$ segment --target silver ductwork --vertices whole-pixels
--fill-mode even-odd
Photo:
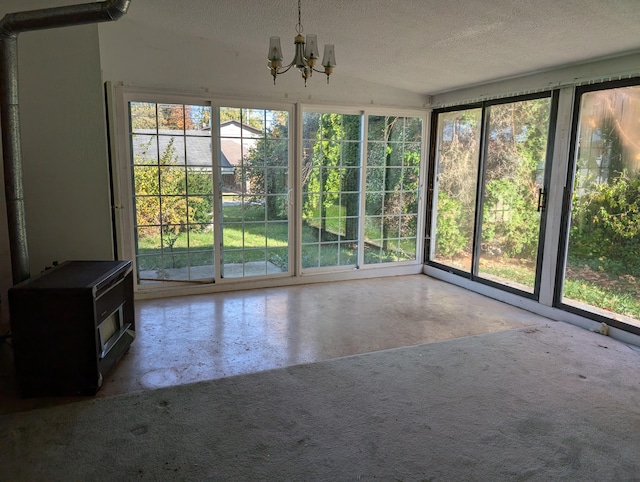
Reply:
[[[18,34],[22,32],[117,20],[126,14],[131,0],[109,0],[106,1],[12,13],[4,16],[0,22],[0,125],[2,133],[3,164],[12,272],[13,283],[16,284],[30,277],[30,273],[24,202],[18,90],[18,50],[17,46]]]

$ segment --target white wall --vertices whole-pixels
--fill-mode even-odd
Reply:
[[[564,67],[552,70],[534,73],[524,76],[501,80],[464,89],[437,94],[432,96],[430,105],[435,108],[515,95],[578,85],[588,83],[626,78],[640,75],[640,51],[611,58],[573,65],[568,65]]]
[[[20,58],[25,60],[20,65],[20,99],[22,116],[27,228],[32,271],[36,272],[55,260],[62,261],[69,259],[112,259],[112,241],[104,95],[100,75],[99,52],[97,25],[23,33],[20,39]]]
[[[278,77],[275,87],[266,64],[266,52],[268,45],[258,45],[250,58],[244,57],[230,46],[215,44],[203,38],[189,36],[188,31],[181,35],[168,31],[136,23],[125,16],[117,22],[99,25],[103,79],[116,82],[123,81],[126,85],[195,92],[207,92],[218,95],[266,100],[280,100],[374,105],[388,105],[404,107],[424,107],[426,96],[348,78],[341,74],[338,65],[327,86],[324,74],[316,74],[309,80],[307,89],[300,75],[295,70]],[[287,50],[293,56],[293,45]]]
[[[26,218],[31,275],[37,274],[54,261],[61,262],[70,259],[112,259],[113,254],[103,89],[101,81],[97,24],[21,33],[18,38],[20,106]],[[0,285],[2,300],[6,300],[6,289],[12,284],[6,233],[5,199],[3,194],[0,204],[0,255]],[[9,13],[43,7],[42,2],[31,0],[4,0],[0,4],[0,18]],[[47,6],[70,5],[74,2],[47,1]],[[2,303],[3,312],[8,303]]]

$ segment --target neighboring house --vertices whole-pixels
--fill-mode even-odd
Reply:
[[[222,166],[228,165],[233,171],[225,171],[224,166],[222,172],[222,185],[223,191],[242,192],[242,174],[237,168],[242,167],[242,160],[257,143],[257,139],[262,136],[262,131],[234,120],[230,120],[220,124],[220,146],[221,152],[220,161]],[[244,191],[248,191],[249,187],[247,184]]]
[[[133,150],[134,156],[140,156],[148,159],[150,163],[155,163],[157,159],[165,154],[167,148],[171,145],[174,151],[170,163],[184,165],[186,160],[187,167],[199,167],[211,170],[212,162],[211,128],[207,127],[202,129],[195,129],[183,131],[173,130],[136,129],[133,138]],[[221,182],[223,192],[242,192],[242,174],[238,168],[242,167],[243,158],[256,145],[257,139],[263,134],[260,130],[234,120],[225,122],[220,125],[220,154],[219,163],[221,170]],[[158,133],[157,142],[154,136]],[[139,159],[134,163],[141,163]]]

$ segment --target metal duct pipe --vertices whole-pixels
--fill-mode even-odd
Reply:
[[[21,32],[117,20],[126,14],[131,0],[108,0],[106,1],[12,13],[4,16],[0,22],[0,123],[2,134],[3,164],[13,283],[16,284],[30,277],[30,273],[24,201],[18,89],[18,57],[17,38]]]

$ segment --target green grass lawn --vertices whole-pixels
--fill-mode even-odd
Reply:
[[[254,261],[269,261],[286,271],[288,267],[288,223],[284,221],[265,221],[264,206],[258,205],[243,206],[239,205],[225,205],[224,210],[225,223],[223,227],[224,263],[240,263]],[[577,263],[581,268],[569,268],[564,285],[564,297],[585,304],[640,320],[640,299],[638,295],[638,284],[634,277],[626,276],[632,281],[625,281],[622,277],[604,270],[590,269],[586,263]],[[212,230],[194,231],[182,233],[177,238],[172,249],[167,246],[162,249],[160,236],[142,237],[138,240],[139,270],[194,266],[214,265],[214,242]],[[353,243],[336,243],[319,244],[319,232],[314,219],[303,223],[303,263],[304,267],[329,266],[355,264],[357,260]],[[501,260],[482,265],[482,273],[488,274],[533,287],[535,279],[535,270],[530,266],[516,261]],[[402,241],[398,251],[397,242],[392,242],[386,251],[373,244],[368,245],[365,255],[367,264],[412,259],[403,252],[415,249],[414,240]],[[336,206],[335,217],[327,219],[328,231],[335,235],[344,231],[344,220]]]
[[[627,292],[603,287],[593,282],[579,279],[572,279],[566,278],[564,285],[564,297],[576,301],[639,320],[640,320],[640,300],[637,293],[635,297]]]
[[[223,243],[224,249],[224,264],[241,263],[253,261],[270,261],[284,271],[288,270],[288,223],[282,220],[265,221],[265,207],[259,204],[224,205]],[[214,234],[212,229],[180,233],[171,247],[166,239],[163,249],[161,235],[138,238],[139,269],[143,271],[191,266],[205,266],[214,264]],[[321,241],[319,230],[321,220],[314,218],[303,222],[302,230],[303,248],[303,266],[308,267],[348,265],[358,263],[354,243]],[[388,250],[374,250],[366,256],[366,263],[376,263],[414,259],[415,240],[402,240],[398,249],[397,241],[392,241]],[[345,233],[345,209],[334,205],[327,213],[326,226],[327,232],[334,236]]]
[[[640,320],[640,299],[635,278],[629,277],[632,281],[627,282],[616,274],[600,271],[591,271],[585,263],[580,263],[580,269],[570,267],[564,283],[564,297],[585,304],[608,311]],[[485,266],[482,271],[507,280],[516,281],[532,287],[535,279],[535,272],[532,268],[521,265],[516,261],[509,263],[506,259],[501,262]]]

